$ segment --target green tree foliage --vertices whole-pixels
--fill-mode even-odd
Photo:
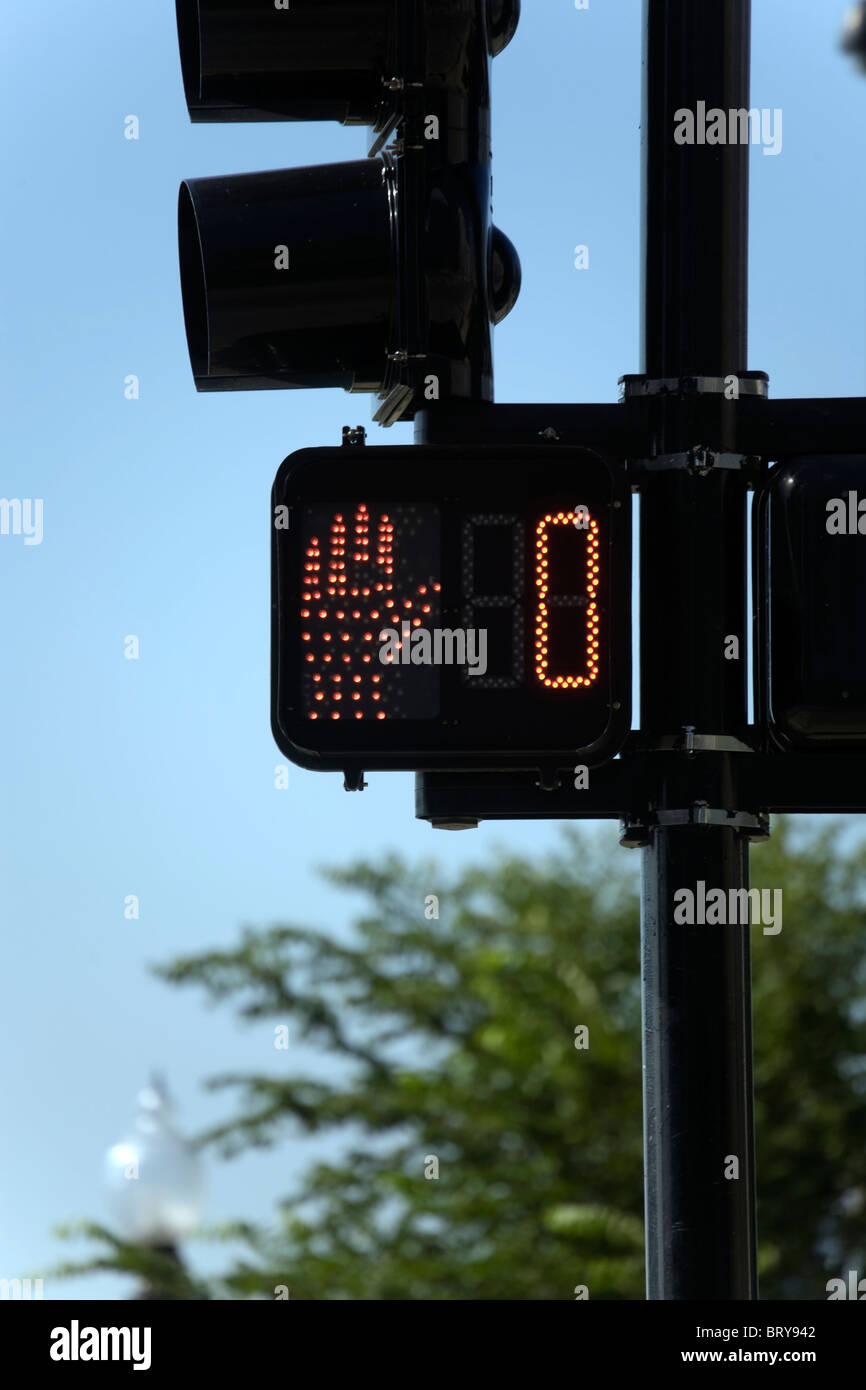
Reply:
[[[282,1285],[293,1299],[573,1299],[582,1285],[593,1299],[643,1298],[641,1076],[637,859],[616,848],[613,838],[566,831],[558,849],[539,861],[509,855],[453,876],[433,865],[411,867],[397,857],[328,872],[330,881],[365,898],[367,906],[349,937],[296,926],[244,931],[236,948],[178,960],[158,971],[172,985],[196,985],[258,1026],[289,1024],[292,1036],[334,1059],[328,1082],[297,1073],[288,1050],[267,1074],[220,1076],[208,1084],[236,1091],[237,1115],[204,1138],[225,1155],[303,1135],[343,1135],[338,1160],[311,1165],[269,1229],[235,1226],[249,1252],[210,1289],[212,1297],[269,1297]],[[752,928],[762,1297],[822,1299],[827,1278],[850,1267],[866,1271],[866,1049],[864,892],[866,851],[856,842],[840,850],[837,830],[805,836],[779,820],[772,841],[753,853],[753,886],[784,889],[784,925],[777,937]],[[130,1270],[134,1253],[115,1246],[97,1265]],[[430,894],[439,897],[439,919],[424,916]]]

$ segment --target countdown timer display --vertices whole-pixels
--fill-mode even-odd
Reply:
[[[628,731],[630,675],[630,511],[623,467],[590,450],[560,447],[491,449],[419,446],[304,450],[284,461],[273,491],[273,589],[272,726],[281,751],[303,766],[318,768],[532,768],[557,760],[595,765],[615,755]]]

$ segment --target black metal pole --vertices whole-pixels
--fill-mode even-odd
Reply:
[[[680,792],[660,776],[648,847],[643,850],[642,924],[647,1273],[648,1299],[755,1299],[756,1287],[749,926],[678,924],[673,918],[677,891],[748,888],[748,840],[722,818],[738,806],[707,807],[694,825]],[[750,0],[645,0],[644,109],[644,389],[660,394],[656,454],[663,456],[704,444],[723,449],[732,424],[721,381],[747,370],[748,144],[736,143],[700,143],[702,112],[749,110]],[[641,741],[650,749],[691,728],[696,772],[715,759],[721,775],[716,784],[737,787],[730,760],[750,756],[737,748],[747,739],[746,668],[746,479],[736,468],[701,473],[663,467],[646,475],[641,487]],[[718,438],[691,439],[683,411],[665,411],[661,381],[689,377],[718,399]],[[676,142],[677,112],[695,113],[695,143]],[[730,659],[730,636],[740,640],[739,659]]]

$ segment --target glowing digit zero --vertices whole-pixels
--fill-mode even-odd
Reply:
[[[592,685],[599,675],[599,625],[598,592],[600,570],[599,565],[599,525],[582,506],[579,515],[574,511],[545,515],[536,526],[535,583],[537,592],[535,651],[535,667],[537,679],[546,687],[553,690],[574,689]],[[550,668],[551,625],[556,611],[562,614],[558,621],[567,620],[569,595],[558,592],[550,574],[549,541],[551,527],[568,527],[570,535],[581,545],[577,522],[580,521],[586,543],[585,586],[586,666],[583,673],[553,673]]]

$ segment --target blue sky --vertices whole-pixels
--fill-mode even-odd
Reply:
[[[504,844],[539,852],[557,836],[555,826],[515,824],[446,836],[413,819],[413,777],[377,774],[362,796],[345,794],[338,778],[292,769],[288,791],[273,787],[279,756],[269,733],[269,490],[279,462],[295,448],[339,442],[342,424],[369,423],[369,401],[337,391],[195,394],[188,364],[177,269],[176,200],[180,179],[361,158],[366,133],[333,125],[190,125],[184,103],[172,4],[7,2],[2,67],[2,391],[0,496],[45,499],[43,544],[0,536],[3,768],[0,820],[0,916],[5,944],[0,999],[4,1033],[0,1136],[0,1277],[41,1273],[66,1254],[51,1227],[74,1216],[104,1217],[101,1155],[126,1127],[136,1092],[154,1065],[164,1068],[190,1130],[224,1114],[228,1098],[203,1094],[200,1079],[219,1070],[276,1068],[271,1029],[248,1029],[149,978],[148,963],[234,941],[239,926],[289,920],[343,929],[352,904],[316,879],[315,865],[398,848],[457,866]],[[615,400],[619,375],[638,370],[640,0],[595,0],[582,12],[569,0],[527,0],[518,36],[494,66],[496,219],[519,249],[525,282],[517,307],[495,335],[498,400]],[[755,0],[752,105],[784,111],[784,146],[778,158],[753,150],[750,368],[769,371],[773,396],[862,394],[866,380],[866,80],[838,50],[841,0]],[[207,1220],[267,1217],[307,1153],[298,1142],[211,1169]],[[101,1276],[45,1288],[45,1297],[119,1298],[128,1292],[122,1282]],[[219,1253],[192,1242],[189,1259],[201,1270],[220,1262]],[[408,443],[412,429],[372,430],[372,442]],[[590,270],[574,270],[576,244],[590,246]],[[140,637],[140,660],[124,660],[126,634]],[[124,919],[126,895],[140,896],[140,920]],[[124,139],[124,117],[139,116],[140,140]],[[128,374],[141,378],[140,400],[123,398]]]

